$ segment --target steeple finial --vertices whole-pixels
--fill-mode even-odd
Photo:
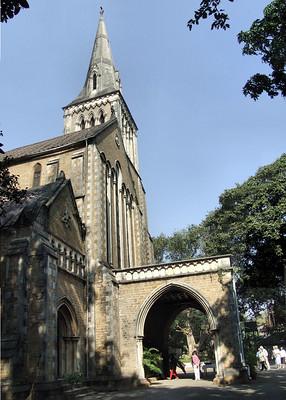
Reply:
[[[104,10],[102,6],[100,6],[100,15],[103,16],[104,12]]]

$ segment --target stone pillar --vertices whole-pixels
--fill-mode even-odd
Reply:
[[[57,337],[56,304],[57,259],[57,254],[48,241],[40,241],[39,236],[34,243],[35,249],[31,252],[30,265],[29,263],[28,274],[29,278],[27,287],[28,307],[27,347],[27,368],[34,381],[51,381],[56,379],[57,375]]]
[[[142,380],[145,378],[145,374],[143,364],[143,336],[138,336],[136,339],[137,358],[137,372],[138,378]]]
[[[1,285],[3,290],[2,295],[2,313],[1,318],[2,322],[1,337],[1,370],[4,365],[5,375],[2,377],[5,384],[5,379],[12,384],[25,383],[29,375],[26,367],[27,347],[27,289],[26,285],[27,281],[27,268],[28,262],[29,240],[25,238],[19,238],[11,241],[5,257],[5,261],[1,267],[5,269],[4,281]]]
[[[240,330],[238,322],[237,306],[236,301],[235,294],[233,291],[233,279],[232,272],[228,271],[218,271],[218,279],[222,287],[222,295],[219,303],[216,308],[218,327],[216,342],[217,370],[217,377],[218,381],[222,380],[229,383],[233,382],[239,377],[243,363],[243,355],[242,343],[240,339]]]

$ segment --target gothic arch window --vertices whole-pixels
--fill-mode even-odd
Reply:
[[[90,127],[94,127],[95,125],[95,119],[93,115],[93,113],[90,119]]]
[[[113,264],[117,269],[118,265],[118,244],[117,225],[116,221],[117,215],[116,216],[117,206],[117,174],[116,170],[112,167],[111,174],[111,213],[112,219],[111,217],[112,227],[111,225],[112,231],[112,256]]]
[[[129,193],[127,207],[127,223],[128,241],[129,263],[130,267],[134,266],[134,235],[133,216],[133,198],[132,194]]]
[[[77,345],[79,338],[77,335],[78,328],[77,327],[77,322],[75,317],[75,313],[71,305],[68,301],[64,299],[61,305],[59,306],[57,314],[57,354],[58,376],[62,377],[67,374],[74,373],[77,369],[76,359],[77,353]]]
[[[103,110],[100,110],[99,115],[99,120],[100,124],[104,123],[105,121],[104,113]]]
[[[123,237],[122,214],[122,199],[121,201],[122,175],[121,170],[119,162],[117,162],[116,165],[116,186],[115,191],[116,189],[115,198],[115,215],[116,213],[115,221],[116,228],[117,244],[117,250],[118,268],[122,268],[124,258],[123,251],[124,251],[123,244]]]
[[[105,184],[106,188],[106,250],[107,262],[112,263],[112,209],[112,173],[110,164],[107,161],[105,168],[106,166],[106,180]]]
[[[93,90],[97,89],[97,75],[98,74],[94,73],[92,79]]]
[[[80,128],[81,130],[85,129],[85,122],[83,117],[82,116],[80,123]]]
[[[40,163],[36,163],[34,166],[33,180],[32,187],[35,187],[33,188],[40,186],[41,174],[42,167]]]
[[[105,163],[107,162],[104,152],[101,152],[100,155],[102,162]]]

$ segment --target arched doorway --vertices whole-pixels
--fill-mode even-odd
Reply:
[[[59,307],[57,313],[57,374],[60,378],[66,375],[77,371],[77,347],[79,339],[77,334],[78,330],[75,314],[71,305],[67,301],[63,301]]]
[[[140,378],[144,378],[143,359],[143,346],[157,348],[163,356],[165,360],[165,368],[168,355],[168,336],[170,327],[176,316],[182,311],[188,308],[193,308],[204,313],[207,317],[214,345],[214,351],[216,363],[216,368],[218,375],[220,372],[220,366],[218,362],[218,346],[217,323],[210,306],[206,300],[195,290],[190,286],[186,284],[181,284],[170,283],[162,286],[153,292],[145,301],[141,307],[137,319],[136,329],[137,351],[137,373]]]

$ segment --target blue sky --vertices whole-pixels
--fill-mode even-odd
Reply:
[[[231,29],[226,32],[210,31],[207,21],[189,33],[187,22],[199,1],[183,0],[175,2],[167,0],[104,0],[100,2],[93,0],[30,0],[30,9],[22,11],[17,17],[1,27],[1,66],[0,127],[5,135],[3,139],[6,150],[60,135],[63,131],[62,108],[77,96],[84,82],[98,22],[99,6],[103,5],[115,64],[120,72],[124,96],[139,128],[139,144],[140,170],[147,196],[149,227],[152,236],[161,233],[170,234],[189,225],[198,223],[218,205],[218,197],[224,190],[242,182],[255,173],[260,166],[274,162],[285,150],[285,101],[280,98],[272,100],[265,96],[256,102],[244,97],[241,89],[247,78],[253,73],[267,71],[267,66],[263,65],[258,57],[241,56],[241,48],[236,39],[237,32],[248,28],[254,19],[262,17],[262,10],[268,0],[237,0],[233,3],[225,2],[231,18]]]

